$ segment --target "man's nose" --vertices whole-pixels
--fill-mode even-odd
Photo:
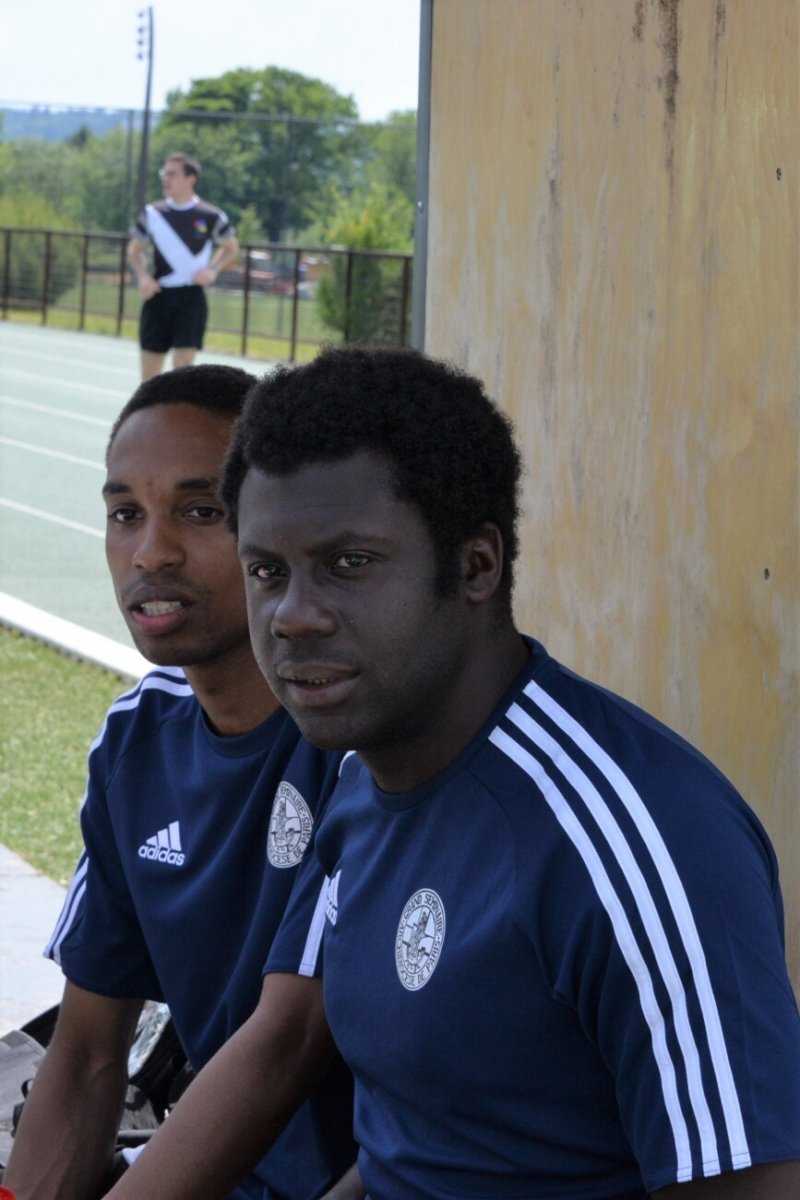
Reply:
[[[170,522],[154,519],[144,521],[133,554],[133,565],[142,571],[152,572],[184,563],[185,553],[180,539]]]
[[[323,595],[321,589],[310,580],[293,576],[288,581],[275,608],[270,624],[270,631],[275,638],[297,639],[315,636],[330,636],[336,629],[336,616]]]

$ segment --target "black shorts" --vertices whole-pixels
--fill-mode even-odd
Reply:
[[[150,352],[164,354],[173,348],[202,348],[208,313],[208,306],[204,288],[198,285],[165,288],[143,303],[140,316],[140,344],[142,349]]]

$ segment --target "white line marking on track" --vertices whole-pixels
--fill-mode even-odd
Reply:
[[[0,435],[0,444],[4,444],[14,448],[25,450],[42,455],[94,469],[102,472],[106,470],[104,464],[78,456],[21,441]]]
[[[49,386],[53,385],[74,390],[97,393],[108,397],[128,399],[131,394],[130,390],[122,391],[106,387],[101,387],[80,382],[69,382],[58,377],[15,370],[3,367],[3,374],[29,380],[33,380],[44,383]]]
[[[11,346],[4,348],[4,354],[9,355],[16,355],[36,359],[44,365],[59,364],[81,367],[85,364],[81,359],[61,357],[48,353],[44,357],[41,350],[24,350]],[[125,376],[131,378],[132,374],[136,369],[136,364],[126,367],[113,366],[104,364],[97,369],[101,371]]]
[[[91,346],[92,354],[105,354],[119,359],[129,354],[135,370],[138,359],[138,348],[137,343],[129,339],[103,336],[86,333],[64,331],[48,326],[33,330],[29,327],[11,322],[5,325],[0,325],[0,341],[8,342],[25,341],[47,347],[47,343],[57,343],[62,347],[76,347],[85,357],[87,345]]]
[[[91,417],[50,406],[40,404],[30,401],[26,401],[0,394],[0,398],[4,403],[20,407],[90,424],[101,426],[110,431],[111,419]]]
[[[5,498],[0,497],[0,505],[62,526],[100,538],[105,539],[105,531],[100,531],[82,524]]]

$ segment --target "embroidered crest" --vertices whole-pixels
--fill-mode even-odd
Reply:
[[[407,990],[418,990],[428,982],[438,962],[445,935],[445,913],[443,903],[435,891],[423,888],[414,893],[405,905],[398,927],[395,949],[396,966],[401,983]]]
[[[269,862],[275,867],[280,869],[294,867],[299,863],[309,842],[313,826],[313,818],[307,805],[300,793],[288,782],[282,780],[276,791],[270,819],[267,843],[267,854]]]

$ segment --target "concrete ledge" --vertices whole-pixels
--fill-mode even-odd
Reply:
[[[19,1027],[59,1001],[65,983],[60,970],[53,962],[43,958],[43,949],[53,931],[64,901],[66,889],[43,875],[24,860],[4,846],[0,844],[0,1035]]]
[[[153,666],[133,648],[124,646],[110,638],[92,632],[76,624],[53,615],[0,591],[0,624],[19,631],[55,647],[63,653],[93,662],[117,674],[125,681],[137,681]]]

